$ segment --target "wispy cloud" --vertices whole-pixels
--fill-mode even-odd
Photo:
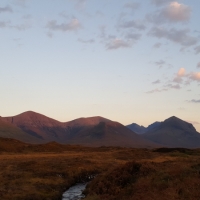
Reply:
[[[151,0],[151,2],[157,6],[159,6],[172,2],[172,0]]]
[[[165,65],[167,63],[163,60],[158,60],[160,61],[156,61],[155,64],[156,65],[160,68],[164,66],[162,65]]]
[[[155,43],[153,47],[155,48],[159,48],[163,45],[162,44],[158,42],[159,43]]]
[[[18,6],[25,7],[27,2],[30,0],[13,0],[14,4]]]
[[[173,82],[180,83],[178,84],[183,83],[183,80],[185,81],[184,83],[187,85],[191,83],[189,82],[196,81],[200,82],[200,72],[194,72],[186,73],[186,70],[184,68],[180,68],[173,80]]]
[[[85,44],[90,44],[95,42],[95,40],[93,39],[86,40],[79,38],[78,41]]]
[[[82,27],[79,21],[77,20],[79,19],[72,19],[71,21],[67,23],[63,23],[59,24],[56,20],[52,20],[48,22],[46,26],[49,30],[56,31],[64,31],[62,32],[71,31],[76,31]]]
[[[150,30],[149,35],[159,38],[164,38],[168,40],[179,44],[183,46],[187,46],[188,47],[197,44],[198,40],[197,38],[190,35],[189,34],[190,31],[188,29],[178,30],[174,28],[168,30],[163,27],[154,27]]]
[[[155,88],[157,89],[151,90],[146,92],[147,94],[158,93],[165,91],[167,91],[169,90],[165,88],[163,89],[159,89]]]
[[[0,7],[0,14],[3,13],[8,12],[12,13],[13,11],[11,7],[10,6],[6,6],[4,7]]]
[[[139,8],[140,6],[141,5],[137,2],[128,2],[130,3],[126,3],[124,6],[124,7],[132,10],[133,11]]]
[[[106,44],[106,48],[109,50],[112,50],[122,48],[126,48],[130,47],[130,44],[127,42],[121,39],[116,39],[118,38],[111,40],[110,42]]]
[[[137,33],[129,33],[125,36],[126,38],[126,39],[135,41],[140,39],[142,35]]]
[[[173,82],[180,83],[184,82],[183,81],[183,78],[186,74],[186,70],[184,68],[180,68],[176,75],[176,76],[173,80]]]
[[[132,28],[142,31],[140,30],[145,30],[146,29],[146,25],[145,27],[144,22],[140,21],[133,20],[129,21],[124,21],[120,23],[119,27],[124,28]]]
[[[7,25],[11,24],[9,22],[1,21],[0,22],[0,28],[5,28],[9,26]]]
[[[32,26],[32,24],[27,22],[28,23],[25,23],[17,25],[11,26],[11,27],[16,29],[20,31],[24,31],[31,28]]]
[[[83,10],[85,7],[87,0],[75,0],[76,3],[75,7],[76,7],[77,10]],[[74,1],[74,0],[73,0],[73,1]]]
[[[198,124],[200,124],[199,122],[195,121],[191,121],[187,120],[187,122],[193,124],[193,125]]]
[[[194,81],[200,81],[200,72],[190,72],[192,73],[188,74],[189,79],[193,80]]]
[[[200,99],[196,100],[198,99],[191,99],[193,100],[189,100],[186,102],[193,103],[200,103]]]
[[[200,52],[200,44],[198,47],[197,45],[194,49],[196,54],[199,54]]]
[[[173,85],[175,84],[168,84],[164,86],[169,89],[179,89],[177,90],[181,89],[181,86],[179,84]]]
[[[162,82],[158,79],[159,80],[157,80],[151,83],[154,84],[158,84]]]
[[[197,68],[200,68],[200,61],[197,65]]]

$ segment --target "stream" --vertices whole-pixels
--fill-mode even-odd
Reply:
[[[87,183],[81,183],[77,184],[71,187],[65,192],[63,193],[62,200],[80,200],[85,197],[82,193],[83,191],[86,187]]]

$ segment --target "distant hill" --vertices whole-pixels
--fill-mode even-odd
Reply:
[[[200,135],[193,126],[193,125],[178,118],[174,116],[167,119],[156,126],[149,130],[144,134],[142,136],[145,138],[160,144],[170,147],[175,147],[194,148],[199,148],[200,146]]]
[[[135,133],[129,130],[128,128],[117,122],[109,121],[111,120],[107,121],[104,120],[94,125],[85,127],[74,134],[73,135],[70,139],[70,143],[76,144],[98,146],[120,146],[131,147],[142,148],[140,147],[146,148],[158,146],[158,144],[156,144],[145,139],[144,139]]]
[[[146,132],[146,127],[138,125],[139,124],[133,123],[132,124],[125,126],[134,132],[138,134],[142,134]]]
[[[5,117],[4,120],[6,120],[12,124],[18,127],[22,130],[27,133],[27,136],[32,136],[35,138],[41,139],[39,143],[43,143],[52,141],[61,142],[66,140],[67,138],[68,130],[65,124],[66,123],[63,123],[48,117],[32,111],[28,111],[18,115],[10,117]]]
[[[30,111],[28,111],[15,116],[2,118],[8,123],[12,126],[18,127],[18,129],[26,133],[27,138],[32,137],[38,141],[38,143],[44,143],[52,141],[65,144],[79,144],[87,146],[113,146],[136,147],[141,147],[145,148],[158,146],[158,145],[139,136],[135,133],[131,131],[123,125],[119,123],[97,116],[98,117],[82,118],[76,119],[72,121],[66,122],[63,123],[43,115]],[[21,140],[21,138],[14,138]]]
[[[4,118],[0,117],[0,137],[5,138],[11,138],[19,140],[25,142],[34,143],[38,143],[42,142],[42,140],[33,136],[29,135],[21,129],[8,121],[7,122]]]
[[[129,125],[125,126],[134,132],[138,134],[143,134],[160,125],[160,122],[155,122],[153,123],[147,127],[141,126],[135,123],[133,123]]]

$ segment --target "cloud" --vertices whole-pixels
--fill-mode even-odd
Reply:
[[[128,9],[134,10],[138,9],[140,6],[140,4],[136,2],[128,2],[130,3],[127,3],[123,6],[126,8],[130,8]]]
[[[199,122],[193,121],[188,121],[187,119],[187,122],[195,125],[196,124],[200,124]]]
[[[113,39],[111,42],[106,45],[107,49],[112,50],[122,48],[126,48],[130,47],[130,44],[127,42],[123,40],[119,39]]]
[[[200,103],[200,98],[199,100],[193,99],[192,100],[188,100],[187,102],[192,103]]]
[[[153,47],[155,48],[159,48],[163,45],[160,43],[155,43]]]
[[[155,89],[153,90],[145,92],[148,94],[157,93],[169,90],[167,89]]]
[[[180,83],[184,82],[183,81],[183,77],[186,76],[186,70],[184,68],[180,68],[176,75],[176,76],[173,80],[173,82]]]
[[[176,2],[171,2],[169,5],[165,6],[165,7],[146,15],[146,19],[150,22],[151,22],[157,25],[159,24],[163,24],[168,22],[171,23],[185,22],[189,21],[191,14],[191,9],[190,7],[183,4],[180,4]]]
[[[197,68],[200,68],[200,61],[197,65]]]
[[[164,9],[162,10],[161,15],[163,15],[163,17],[164,17],[168,20],[174,22],[184,21],[188,21],[190,19],[191,9],[190,7],[183,4],[179,4],[178,2],[171,2],[169,6],[168,6]]]
[[[50,38],[53,38],[53,33],[51,32],[47,32],[47,36]]]
[[[79,19],[73,19],[68,23],[64,23],[58,24],[56,20],[52,20],[48,22],[46,27],[51,30],[54,31],[64,31],[62,32],[69,31],[75,31],[81,28],[81,25],[79,21],[77,20]]]
[[[160,5],[166,4],[172,2],[172,0],[151,0],[151,2],[157,6],[162,6]]]
[[[126,36],[127,39],[135,41],[140,39],[142,35],[141,34],[133,33],[128,33]]]
[[[76,1],[76,5],[75,6],[77,10],[83,10],[85,8],[86,2],[88,0],[74,0]]]
[[[26,6],[26,2],[30,0],[14,0],[14,4],[19,6],[24,7]]]
[[[79,37],[78,41],[82,43],[89,44],[96,42],[94,41],[96,40],[92,39],[87,40],[81,39]]]
[[[197,45],[194,49],[196,54],[199,54],[200,52],[200,44],[198,47]]]
[[[159,79],[153,82],[151,83],[154,84],[159,84],[161,81]]]
[[[173,85],[174,84],[169,84],[164,87],[166,87],[170,89],[181,89],[180,85],[179,84]]]
[[[8,22],[2,21],[0,21],[0,28],[6,28],[8,26]]]
[[[16,29],[20,31],[24,31],[31,28],[32,27],[31,23],[27,23],[29,22],[23,24],[12,26],[11,27]]]
[[[144,22],[132,20],[130,21],[125,21],[120,24],[119,27],[124,28],[134,28],[141,31],[146,29],[146,25],[145,27]]]
[[[178,84],[183,83],[186,85],[188,85],[193,81],[195,81],[200,82],[200,72],[194,72],[186,73],[186,70],[184,68],[180,68],[173,80],[173,82],[180,83]]]
[[[183,68],[180,68],[177,74],[177,76],[181,77],[185,76],[186,72],[187,71]]]
[[[149,31],[149,35],[159,38],[164,38],[173,42],[180,44],[180,45],[188,47],[194,45],[198,42],[198,39],[194,37],[189,35],[189,31],[190,32],[188,29],[178,30],[174,28],[172,28],[169,30],[166,29],[162,27],[154,27]]]
[[[7,7],[0,7],[0,13],[9,12],[13,12],[12,8],[9,6],[5,6]]]
[[[196,81],[200,81],[200,72],[193,72],[188,75],[188,76],[191,80]]]
[[[161,68],[162,66],[166,64],[166,62],[162,60],[158,61],[156,61],[155,64]]]

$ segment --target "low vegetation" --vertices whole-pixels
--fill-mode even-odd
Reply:
[[[62,145],[51,143],[43,145],[29,145],[11,140],[0,140],[0,199],[7,200],[61,200],[62,194],[66,189],[78,182],[88,181],[91,174],[96,176],[88,185],[85,191],[86,200],[119,200],[143,199],[147,200],[166,199],[182,199],[193,200],[200,199],[200,193],[199,189],[200,183],[200,150],[174,149],[173,150],[159,149],[155,150],[109,147],[90,148],[78,146]]]

